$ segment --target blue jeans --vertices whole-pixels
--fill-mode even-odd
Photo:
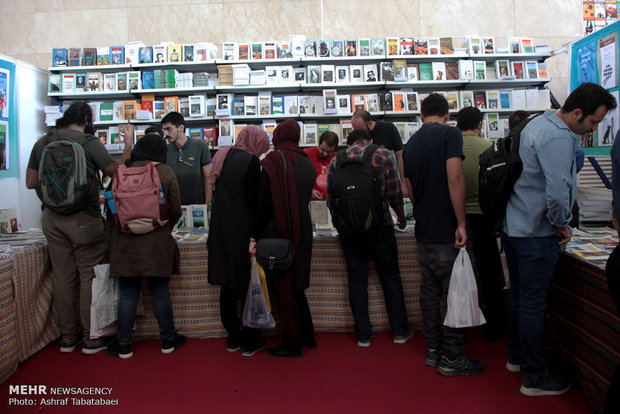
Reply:
[[[546,371],[546,365],[544,359],[544,324],[549,288],[555,267],[558,260],[560,248],[558,244],[558,239],[555,235],[546,237],[508,237],[504,233],[503,238],[505,251],[510,277],[510,284],[507,325],[509,336],[508,358],[512,363],[520,363],[522,374],[536,384]]]
[[[428,349],[436,349],[450,359],[454,359],[461,353],[464,340],[464,329],[454,328],[443,325],[444,316],[441,312],[441,302],[446,296],[449,287],[453,266],[459,250],[451,244],[434,244],[418,242],[418,260],[422,277],[420,289],[420,302],[423,319],[423,330]]]
[[[119,299],[118,322],[118,329],[117,338],[120,345],[128,345],[131,343],[133,327],[135,319],[137,307],[137,302],[142,286],[142,277],[120,277],[119,282],[120,292]],[[159,325],[160,331],[160,336],[163,341],[172,341],[175,337],[175,331],[173,317],[173,313],[169,291],[169,284],[170,278],[164,277],[146,277],[151,295],[153,310]]]
[[[359,340],[371,340],[372,330],[368,309],[368,281],[369,257],[373,258],[381,283],[390,324],[394,336],[405,335],[408,331],[408,321],[398,261],[397,246],[393,226],[384,226],[376,232],[352,235],[339,235],[339,240],[347,263],[349,298],[350,304],[354,319],[355,331]]]

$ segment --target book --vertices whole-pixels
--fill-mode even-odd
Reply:
[[[422,81],[429,81],[433,80],[433,74],[432,63],[420,63],[419,66],[419,79]]]
[[[440,43],[440,54],[446,55],[453,54],[454,54],[454,50],[452,37],[442,37],[439,39]]]
[[[315,44],[313,40],[307,40],[306,39],[304,48],[305,56],[308,57],[316,57],[316,53]]]
[[[75,91],[78,92],[85,92],[87,89],[87,82],[86,73],[77,73],[76,76],[75,87]]]
[[[130,100],[128,101],[123,101],[122,103],[123,117],[124,120],[131,120],[136,119],[136,117],[137,105],[138,105],[136,100]]]
[[[164,45],[154,45],[153,48],[153,54],[154,62],[157,63],[166,63],[167,61],[167,47]]]
[[[297,95],[287,95],[285,96],[284,97],[284,114],[294,115],[298,114],[298,99]]]
[[[97,51],[97,55],[96,53],[97,59],[97,65],[109,65],[110,63],[109,47],[97,47],[96,49]]]
[[[525,79],[524,62],[518,61],[513,61],[515,62],[511,62],[512,68],[512,72],[516,79]]]
[[[100,122],[113,121],[113,102],[102,102],[99,106],[99,118]]]
[[[75,74],[71,73],[64,73],[62,76],[62,91],[65,92],[74,92],[75,88]],[[113,73],[112,76],[114,75]]]
[[[172,112],[178,112],[178,104],[179,100],[178,96],[166,96],[164,99],[165,110],[165,114]]]
[[[371,50],[370,39],[366,38],[364,38],[358,40],[359,50],[359,56],[371,56]]]
[[[170,44],[167,48],[167,61],[170,63],[177,63],[182,61],[182,45],[180,44]]]
[[[379,112],[380,105],[379,101],[379,97],[378,93],[370,93],[365,95],[366,99],[366,107],[368,111],[369,112],[373,113],[375,112]]]
[[[380,106],[380,110],[383,111],[391,111],[393,110],[393,106],[392,93],[389,91],[384,91],[379,93]]]
[[[321,65],[322,77],[322,82],[325,83],[334,83],[335,81],[335,75],[334,73],[335,69],[334,65]]]
[[[99,140],[102,144],[106,145],[110,143],[108,135],[108,131],[109,132],[107,128],[103,129],[99,129],[95,130],[95,135]]]
[[[206,100],[204,95],[192,95],[188,97],[189,99],[189,114],[190,118],[197,118],[204,117],[206,113]]]
[[[439,55],[440,53],[440,39],[436,37],[429,37],[428,40],[428,54],[433,55]]]
[[[363,66],[361,65],[350,65],[350,77],[351,83],[362,82],[364,81],[363,72]]]
[[[310,112],[310,97],[306,95],[299,95],[298,97],[298,101],[299,113],[302,114],[309,114]]]
[[[477,80],[486,80],[486,62],[482,61],[473,61],[474,69],[474,78]]]
[[[155,78],[154,71],[142,71],[142,89],[154,89],[155,87]]]
[[[444,77],[448,80],[457,80],[459,79],[459,75],[458,62],[450,61],[452,62],[445,62],[445,70],[446,76]]]
[[[202,135],[202,139],[208,144],[208,146],[212,147],[217,145],[217,133],[218,129],[216,127],[212,126],[210,127],[203,127]]]
[[[49,76],[49,83],[48,92],[51,93],[58,92],[62,92],[62,74],[58,73],[50,73]]]
[[[69,48],[68,53],[68,65],[71,66],[81,66],[82,61],[81,59],[82,49],[78,48]]]
[[[416,92],[408,92],[406,96],[407,108],[408,111],[418,111],[419,109],[418,97],[418,93]]]
[[[315,42],[315,46],[316,52],[318,57],[329,57],[330,55],[330,47],[331,49],[330,41],[326,40],[316,40]]]
[[[468,49],[470,54],[476,55],[479,54],[483,54],[482,43],[482,41],[480,37],[474,36],[469,36],[467,39],[467,43]]]
[[[271,114],[274,115],[280,115],[284,114],[284,96],[278,95],[276,96],[272,96],[271,99],[271,103],[272,105],[271,110]]]
[[[294,81],[298,83],[305,83],[306,81],[306,68],[300,67],[302,68],[293,68],[293,71]]]
[[[348,39],[350,40],[345,40],[345,48],[346,56],[351,57],[359,56],[358,55],[358,44],[357,40],[353,39]]]
[[[511,109],[512,107],[511,90],[507,89],[503,90],[499,90],[499,98],[500,108],[503,109]]]
[[[376,64],[365,64],[364,66],[363,64],[364,76],[365,82],[376,82],[377,80],[377,72],[378,72]]]
[[[199,42],[194,45],[194,61],[205,61],[209,60],[209,44],[205,42]]]
[[[116,73],[116,90],[121,91],[127,91],[127,72],[120,72]]]
[[[68,61],[68,49],[66,48],[53,48],[52,54],[53,56],[52,62],[52,66],[57,67],[64,67],[69,66]]]
[[[521,49],[521,53],[528,54],[534,53],[534,49],[533,45],[532,40],[531,38],[522,38],[520,39]]]
[[[499,91],[495,90],[488,90],[487,92],[486,90],[487,97],[486,95],[487,108],[490,109],[497,109],[500,107],[499,96]]]
[[[486,113],[485,115],[487,127],[487,137],[490,139],[495,139],[503,137],[503,130],[499,126],[499,113]]]
[[[337,110],[338,114],[351,114],[350,95],[337,95],[336,99],[337,101]]]
[[[419,79],[419,65],[417,64],[412,64],[407,66],[407,81],[411,82],[414,81],[418,81]]]
[[[492,37],[483,37],[482,40],[482,45],[484,53],[485,54],[494,54],[495,52],[495,47],[494,38]]]
[[[307,78],[306,82],[312,84],[320,83],[322,78],[321,70],[321,66],[319,65],[308,65],[307,70]]]
[[[233,144],[234,122],[232,119],[220,119],[219,122],[218,145],[221,147],[225,146],[229,146]]]
[[[428,47],[428,43],[427,38],[415,38],[414,41],[414,54],[417,55],[427,55],[429,54]]]
[[[260,115],[270,115],[271,113],[271,95],[265,94],[259,94],[258,99],[259,116]]]
[[[393,80],[396,81],[406,81],[408,80],[407,69],[407,61],[405,60],[397,59],[393,61]]]
[[[525,72],[527,80],[528,79],[537,79],[538,77],[538,69],[537,62],[535,61],[526,61],[525,64],[526,68]]]
[[[517,37],[510,37],[506,40],[508,41],[509,52],[513,54],[517,54],[522,53],[521,50],[521,39]]]
[[[128,88],[130,91],[135,89],[139,89],[141,84],[140,79],[141,72],[139,71],[130,71],[128,72],[127,73],[127,82]]]
[[[460,107],[462,108],[469,107],[473,107],[474,105],[474,98],[473,91],[460,91],[459,96],[460,94]]]
[[[124,64],[134,64],[139,63],[139,54],[140,48],[145,46],[143,42],[128,42],[124,47]]]
[[[281,41],[277,42],[277,58],[280,59],[285,59],[292,58],[291,42],[287,40],[283,40],[285,41]]]
[[[215,97],[211,97],[206,99],[206,116],[211,117],[215,116],[215,113],[217,105],[217,100]]]
[[[395,79],[394,72],[394,68],[392,62],[380,62],[379,66],[380,68],[379,72],[380,76],[379,79],[384,82],[387,81],[394,81]],[[403,60],[397,60],[400,62],[406,62]],[[396,60],[395,62],[394,60],[394,66],[395,64]]]
[[[90,91],[103,91],[103,74],[100,72],[88,72],[87,75],[87,90]]]
[[[258,97],[256,96],[247,95],[243,97],[244,101],[244,107],[245,115],[248,116],[252,116],[257,115],[257,109]]]
[[[352,104],[352,108],[353,112],[364,109],[365,111],[366,107],[366,98],[365,94],[352,94],[351,97]]]
[[[105,73],[104,76],[104,91],[115,91],[116,89],[116,74],[114,73]]]
[[[269,66],[265,68],[266,72],[266,85],[277,85],[279,82],[279,78],[278,74],[279,70],[279,66]]]
[[[405,111],[406,105],[406,92],[395,91],[392,93],[393,101],[393,110],[398,112],[402,112]]]
[[[153,47],[151,46],[143,46],[145,47],[140,47],[138,52],[138,61],[140,64],[153,63]]]
[[[97,61],[97,49],[95,48],[83,48],[83,59],[82,64],[85,66],[92,66],[96,65]]]
[[[433,80],[438,81],[445,81],[446,79],[446,69],[445,62],[441,61],[436,61],[438,62],[432,62],[432,64]]]
[[[316,145],[317,141],[317,124],[314,122],[307,122],[303,124],[303,136],[302,143],[308,145]]]
[[[346,145],[348,136],[353,130],[352,123],[351,119],[341,119],[340,122],[340,131],[341,129],[340,138],[340,142],[342,145]]]
[[[459,95],[458,91],[447,91],[445,97],[448,102],[449,111],[450,110],[458,111],[460,109],[459,104]]]
[[[547,79],[548,77],[547,63],[545,62],[537,62],[538,78],[541,79]]]
[[[344,42],[341,40],[334,40],[332,41],[331,50],[331,56],[334,57],[342,57],[344,54]]]
[[[194,128],[188,128],[187,130],[187,134],[190,139],[193,139],[202,140],[202,128],[198,127]]]
[[[323,106],[325,114],[334,114],[338,112],[336,101],[337,97],[337,93],[335,89],[323,89],[323,98],[324,102]]]
[[[291,84],[294,82],[293,73],[293,67],[289,65],[285,66],[279,66],[278,73],[277,71],[278,76],[279,84]]]
[[[190,62],[194,61],[194,44],[183,44],[182,49],[183,47],[183,52],[182,54],[184,63],[185,62]]]
[[[222,54],[223,60],[235,60],[238,55],[237,50],[237,43],[235,42],[224,42],[222,46]]]
[[[239,60],[249,60],[250,58],[250,47],[251,47],[249,43],[239,43],[237,49],[238,53],[237,58]]]
[[[155,94],[146,93],[141,95],[141,101],[140,106],[142,111],[147,111],[151,114],[150,115],[149,119],[153,119],[154,109]]]
[[[385,56],[385,39],[381,38],[373,38],[371,41],[371,48],[372,56]]]
[[[252,43],[252,59],[275,59],[277,56],[277,42],[267,42],[263,43]]]
[[[504,59],[498,59],[500,60],[496,60],[494,65],[495,67],[496,78],[499,79],[505,79],[513,77],[511,73],[511,69],[509,60]]]
[[[385,41],[386,43],[387,56],[395,56],[399,54],[399,38],[395,37],[387,37]]]
[[[472,61],[468,59],[459,59],[458,62],[459,79],[467,80],[470,79],[474,79],[474,68],[473,61]]]
[[[118,65],[126,63],[125,62],[125,50],[124,46],[111,46],[110,49],[110,64],[114,65]]]
[[[486,109],[487,107],[486,99],[486,95],[485,91],[474,91],[473,93],[474,103],[475,107],[479,109]]]
[[[512,99],[513,109],[517,110],[520,109],[526,109],[526,93],[524,89],[514,89],[512,92]]]
[[[335,68],[336,80],[337,83],[349,83],[349,66],[336,66]]]

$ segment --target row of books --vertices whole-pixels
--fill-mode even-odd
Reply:
[[[547,65],[543,62],[531,61],[511,61],[500,58],[489,65],[496,70],[488,69],[487,62],[464,59],[454,62],[434,62],[409,64],[404,60],[398,59],[377,64],[351,65],[310,65],[306,67],[278,66],[268,66],[262,70],[250,70],[249,66],[244,64],[232,65],[231,74],[224,73],[222,68],[218,65],[218,76],[204,72],[179,72],[174,69],[166,69],[150,71],[125,71],[113,73],[92,72],[82,73],[49,73],[49,92],[71,92],[131,91],[138,88],[145,89],[206,87],[221,86],[250,86],[308,84],[341,84],[371,82],[405,82],[458,80],[527,79],[548,79]]]
[[[217,48],[214,44],[207,42],[188,44],[177,44],[170,42],[164,42],[154,46],[147,46],[142,42],[132,42],[122,46],[112,46],[85,48],[53,48],[52,66],[57,67],[135,64],[154,63],[174,63],[194,61],[204,61],[216,59],[217,54]]]

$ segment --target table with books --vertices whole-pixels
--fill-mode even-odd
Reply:
[[[5,235],[0,236],[0,339],[0,383],[15,371],[18,363],[23,361],[57,338],[59,334],[52,306],[52,283],[47,264],[48,258],[45,240],[40,232],[30,232],[21,234]]]
[[[179,275],[174,275],[170,284],[170,288],[176,328],[188,337],[218,337],[225,336],[225,331],[222,327],[219,310],[219,287],[209,285],[206,280],[208,259],[205,239],[198,235],[194,238],[186,238],[178,242],[181,254],[181,266]],[[306,293],[311,311],[316,332],[352,332],[354,327],[348,299],[346,263],[336,236],[318,236],[314,237],[310,286]],[[401,274],[409,319],[415,329],[419,330],[423,327],[419,301],[420,276],[416,254],[416,242],[413,234],[397,232],[397,240],[399,253]],[[374,330],[389,330],[389,323],[385,309],[382,289],[371,260],[369,283],[369,309]],[[158,338],[159,330],[152,309],[148,288],[144,288],[144,301],[145,315],[137,315],[135,338]],[[277,308],[273,311],[277,318]]]
[[[620,361],[620,317],[608,289],[605,273],[605,262],[618,241],[616,230],[609,229],[587,229],[583,231],[576,230],[566,252],[561,254],[549,292],[549,319],[554,335],[553,347],[555,355],[569,362],[574,369],[580,385],[590,403],[596,412],[602,412],[609,384]]]

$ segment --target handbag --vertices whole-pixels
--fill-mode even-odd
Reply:
[[[483,325],[486,321],[479,307],[477,286],[473,269],[469,255],[465,248],[461,248],[459,253],[456,258],[453,267],[447,297],[447,307],[444,325],[454,328],[462,328]]]
[[[294,246],[292,242],[289,238],[262,238],[257,241],[256,250],[256,261],[264,268],[270,270],[284,270],[291,266],[294,260],[295,254]],[[287,208],[287,215],[289,234],[292,234],[291,227],[290,209],[288,193],[287,170],[287,163],[286,158],[282,152],[281,153],[284,161],[285,192]]]

